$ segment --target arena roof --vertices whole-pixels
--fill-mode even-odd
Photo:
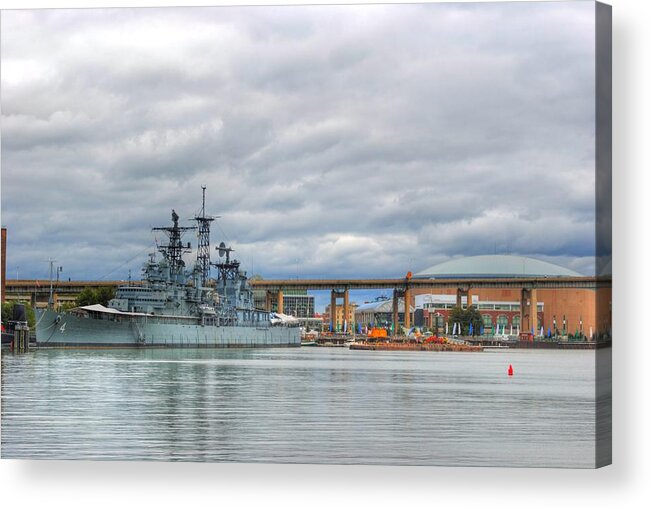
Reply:
[[[578,277],[582,275],[567,268],[548,262],[528,257],[509,255],[479,255],[481,256],[462,257],[438,264],[415,274],[414,278],[424,279],[429,278],[439,279],[444,278],[501,278],[530,277]]]

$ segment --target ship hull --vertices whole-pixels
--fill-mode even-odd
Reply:
[[[36,345],[42,347],[205,347],[216,348],[243,347],[289,347],[300,346],[300,332],[299,328],[283,327],[227,326],[203,326],[196,324],[155,323],[145,318],[141,318],[118,321],[89,318],[67,313],[59,313],[49,310],[44,310],[37,316],[36,337]]]

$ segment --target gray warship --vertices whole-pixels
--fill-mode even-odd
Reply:
[[[245,271],[240,269],[240,264],[232,255],[234,251],[223,242],[217,247],[219,262],[212,263],[210,257],[210,226],[214,218],[205,215],[205,187],[201,211],[194,219],[198,225],[190,227],[179,226],[179,215],[172,209],[172,226],[152,229],[166,234],[167,244],[157,246],[162,258],[157,259],[156,252],[150,254],[142,270],[142,280],[138,283],[128,283],[117,288],[115,297],[105,306],[100,304],[77,307],[60,313],[51,307],[37,312],[36,345],[42,347],[271,347],[300,346],[300,329],[296,326],[274,325],[269,312],[254,308],[252,291]],[[191,251],[191,244],[182,241],[183,234],[189,230],[198,230],[197,252],[195,266],[188,270],[182,256]],[[211,278],[211,267],[217,268],[217,278]]]

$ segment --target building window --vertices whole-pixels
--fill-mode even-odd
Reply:
[[[492,328],[492,319],[491,315],[485,314],[481,316],[482,317],[485,329],[486,328]]]
[[[497,324],[502,328],[508,325],[508,320],[507,316],[503,315],[498,315],[497,320]]]
[[[513,326],[517,328],[520,327],[520,317],[519,315],[515,315],[514,317],[513,315],[512,322]]]

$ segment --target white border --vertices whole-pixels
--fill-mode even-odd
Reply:
[[[614,346],[613,357],[614,389],[614,465],[597,471],[587,470],[340,466],[94,462],[0,461],[0,496],[3,506],[41,505],[49,507],[108,507],[140,505],[178,508],[197,505],[334,507],[351,505],[400,507],[418,505],[498,507],[617,506],[649,506],[651,499],[649,459],[651,426],[649,415],[649,367],[651,338],[648,331],[641,332],[642,321],[648,314],[644,291],[649,282],[649,198],[651,163],[649,155],[649,108],[651,38],[649,1],[641,0],[613,0],[613,77],[614,167],[613,190],[614,214]],[[0,0],[0,8],[210,5],[302,4],[296,1],[147,1],[22,1]],[[339,1],[335,3],[370,3]]]

